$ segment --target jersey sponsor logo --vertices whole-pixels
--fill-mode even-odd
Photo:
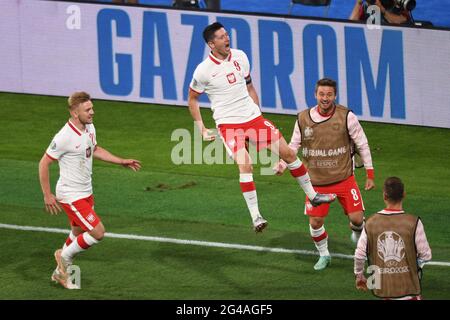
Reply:
[[[355,207],[359,205],[361,203],[359,202],[355,203],[352,205]]]
[[[76,148],[77,149],[82,145],[80,144],[74,147]]]
[[[56,142],[53,142],[51,146],[51,150],[54,150],[52,151],[56,150],[57,144],[56,146]]]
[[[218,72],[213,74],[212,73],[212,77],[216,77],[219,73]]]
[[[346,146],[344,146],[334,149],[327,149],[329,150],[323,149],[310,149],[306,147],[302,148],[302,153],[303,157],[335,157],[340,156],[346,153],[347,153],[348,149],[347,150]]]
[[[91,147],[88,147],[86,150],[86,158],[90,158],[92,153],[92,151]]]
[[[234,74],[235,73],[229,73],[231,74],[227,74],[227,79],[230,84],[232,84],[236,82],[236,78]]]

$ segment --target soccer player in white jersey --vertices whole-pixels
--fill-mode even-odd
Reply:
[[[252,219],[254,231],[260,232],[267,226],[267,222],[262,216],[259,210],[255,185],[253,180],[252,163],[246,145],[246,140],[256,144],[257,150],[264,148],[269,148],[283,159],[287,164],[292,175],[298,182],[305,192],[313,205],[332,202],[336,196],[332,194],[318,194],[312,186],[306,169],[296,155],[294,151],[290,149],[279,131],[274,124],[262,116],[259,106],[259,99],[250,77],[250,66],[247,56],[243,51],[230,48],[230,39],[224,27],[219,23],[215,22],[204,29],[203,38],[211,50],[209,56],[197,66],[190,84],[188,103],[190,112],[204,140],[214,140],[215,138],[211,131],[204,126],[199,107],[199,97],[202,93],[206,93],[211,103],[213,116],[228,154],[235,160],[239,168],[241,189]]]
[[[72,263],[74,257],[79,253],[98,243],[104,236],[105,228],[94,210],[94,202],[91,178],[93,158],[127,167],[135,171],[139,170],[141,166],[139,160],[119,158],[97,145],[96,132],[93,123],[94,110],[90,95],[84,92],[75,92],[68,99],[70,118],[63,128],[57,133],[39,163],[39,174],[40,182],[43,193],[46,210],[52,214],[58,214],[62,207],[67,214],[71,225],[71,231],[62,249],[55,250],[55,258],[58,266],[53,273],[51,279],[69,289],[78,289],[68,279],[67,269]],[[60,175],[56,187],[56,196],[52,193],[49,180],[49,166],[57,160],[60,168]]]
[[[353,156],[355,151],[359,152],[367,174],[365,190],[370,190],[374,188],[374,170],[368,140],[355,114],[345,107],[335,103],[337,91],[337,86],[334,80],[327,78],[322,78],[316,84],[316,93],[317,105],[299,112],[289,147],[296,153],[302,148],[302,158],[309,171],[314,188],[319,192],[330,192],[335,193],[349,220],[352,233],[351,238],[356,244],[363,230],[364,214],[364,206],[360,191],[354,176]],[[319,261],[314,265],[314,270],[323,270],[330,264],[331,258],[328,248],[328,235],[323,224],[329,211],[329,203],[315,208],[306,198],[305,214],[309,216],[310,232],[313,241],[320,254]],[[281,176],[287,165],[281,161],[274,168],[275,172]]]

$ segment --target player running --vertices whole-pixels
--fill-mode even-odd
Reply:
[[[352,233],[351,238],[356,244],[363,229],[364,215],[363,217],[364,207],[360,191],[354,176],[353,153],[358,150],[365,168],[367,175],[365,190],[370,190],[374,188],[374,172],[369,144],[365,134],[355,114],[345,107],[335,103],[337,91],[336,81],[325,78],[318,81],[316,85],[315,94],[317,101],[317,105],[299,113],[289,146],[296,153],[302,147],[302,157],[310,173],[313,186],[320,192],[335,193],[350,222]],[[328,248],[328,235],[323,224],[329,211],[329,204],[316,207],[306,198],[305,214],[309,216],[310,234],[320,255],[319,260],[314,267],[315,271],[324,269],[330,264],[331,258]],[[277,174],[282,174],[286,167],[285,163],[281,161],[274,169]]]
[[[50,278],[69,289],[79,289],[68,280],[68,274],[67,270],[76,255],[96,244],[104,237],[105,229],[100,219],[94,210],[94,202],[91,177],[93,157],[103,161],[121,165],[137,171],[141,168],[140,161],[132,159],[123,159],[114,155],[97,145],[96,132],[93,123],[94,110],[89,94],[82,92],[76,92],[68,98],[70,118],[63,128],[57,133],[39,163],[39,174],[40,182],[43,193],[46,210],[52,214],[58,214],[62,207],[67,214],[71,225],[71,231],[62,249],[56,250],[54,255],[57,263],[57,267]],[[56,197],[51,191],[49,179],[49,167],[54,161],[58,161],[60,169],[60,175],[56,187]]]

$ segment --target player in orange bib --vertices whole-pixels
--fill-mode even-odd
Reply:
[[[299,113],[289,147],[296,153],[301,147],[302,158],[310,174],[313,186],[318,192],[335,193],[350,222],[352,233],[351,238],[356,244],[363,228],[364,218],[364,206],[360,191],[354,176],[354,155],[356,150],[360,155],[367,173],[365,190],[370,190],[374,188],[374,172],[369,145],[365,134],[355,114],[343,106],[336,104],[337,88],[336,82],[331,79],[325,78],[317,81],[315,94],[317,101],[317,105]],[[320,256],[319,260],[314,267],[315,271],[324,269],[330,264],[331,258],[328,248],[328,235],[323,224],[329,211],[329,204],[324,204],[316,207],[306,198],[305,214],[309,216],[310,233],[315,245],[319,252]],[[282,174],[287,166],[282,160],[274,169],[277,174]]]

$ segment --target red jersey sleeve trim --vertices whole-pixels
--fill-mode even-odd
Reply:
[[[368,169],[367,168],[366,173],[368,179],[372,179],[373,181],[374,177],[374,169]]]
[[[47,153],[45,153],[47,157],[51,159],[52,160],[56,160],[58,159],[54,158]]]
[[[191,87],[189,87],[190,90],[198,94],[202,94],[204,92],[200,92],[195,90]]]

